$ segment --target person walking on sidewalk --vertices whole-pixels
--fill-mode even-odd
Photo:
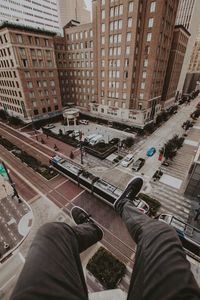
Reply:
[[[134,265],[127,300],[200,300],[200,290],[194,278],[180,241],[174,229],[168,225],[150,218],[138,210],[134,205],[127,197],[131,193],[134,198],[142,188],[143,182],[142,178],[137,177],[130,182],[123,193],[116,201],[114,205],[115,210],[122,218],[125,223],[132,238],[137,244],[137,248]],[[13,300],[88,300],[88,293],[80,258],[80,253],[103,238],[103,231],[100,226],[96,223],[86,211],[76,206],[71,209],[71,215],[76,225],[71,227],[64,223],[51,223],[43,225],[39,230],[31,246],[23,269],[10,299]]]

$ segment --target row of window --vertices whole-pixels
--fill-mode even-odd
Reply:
[[[5,49],[1,49],[0,52],[0,57],[4,57],[12,55],[11,54],[10,49],[8,48],[3,48]]]
[[[0,88],[0,93],[6,95],[8,95],[18,97],[22,97],[22,95],[20,91],[18,93],[16,90],[6,89]]]
[[[55,81],[53,80],[48,81],[48,85],[46,80],[41,81],[39,80],[35,82],[37,82],[37,87],[47,87],[47,85],[52,86],[50,87],[55,87]],[[33,84],[32,81],[28,81],[27,83],[27,87],[29,88],[33,88]]]
[[[68,53],[68,59],[70,60],[74,59],[72,60],[88,59],[93,59],[94,56],[92,50],[91,52],[87,51],[88,52],[83,52],[79,53],[81,52],[73,53]]]
[[[45,97],[49,96],[50,92],[50,91],[46,90],[38,90],[37,93],[38,96],[41,97]],[[29,91],[29,97],[31,98],[35,98],[35,93],[32,89],[32,91]],[[51,91],[51,95],[56,96],[56,91],[57,90],[53,89]],[[58,103],[56,102],[55,102],[57,98],[54,98],[54,103]]]
[[[67,39],[71,41],[80,40],[84,39],[84,38],[86,39],[90,37],[91,39],[93,36],[93,32],[91,28],[89,31],[86,31],[82,32],[84,31],[68,34],[67,35]]]
[[[44,72],[46,71],[36,71],[34,72],[35,76],[36,77],[40,78],[43,77],[54,77],[54,72],[52,71]],[[29,78],[33,76],[29,71],[25,71],[24,74],[25,78]]]
[[[61,70],[60,74],[61,76],[65,76],[70,77],[68,76],[75,77],[81,77],[85,78],[86,76],[90,77],[94,77],[94,73],[93,71],[85,70],[77,70],[79,71],[73,70],[74,71],[70,70],[72,71],[68,71],[62,72]]]
[[[23,113],[22,109],[15,106],[14,106],[7,104],[1,103],[3,104],[1,104],[3,109],[14,111],[21,114]]]
[[[14,67],[14,64],[12,59],[8,60],[9,59],[2,59],[4,60],[0,60],[0,67],[3,68],[9,68]]]
[[[2,77],[7,78],[16,78],[17,76],[16,77],[16,72],[14,71],[3,71],[1,72],[0,73],[0,78],[4,78]]]
[[[44,46],[47,47],[53,47],[52,39],[51,42],[49,39],[45,38],[38,37],[32,36],[29,35],[29,36],[24,35],[20,34],[16,34],[15,37],[16,42],[20,44],[26,44],[27,40],[28,41],[30,45]]]
[[[67,50],[75,50],[84,49],[93,48],[93,41],[90,41],[86,43],[80,42],[82,43],[72,43],[67,45]]]

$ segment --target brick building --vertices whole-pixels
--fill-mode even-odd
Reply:
[[[94,76],[93,41],[93,35],[92,24],[86,24],[78,26],[73,26],[78,24],[75,22],[70,22],[65,26],[64,31],[65,35],[63,39],[58,37],[55,38],[55,47],[56,57],[60,81],[60,87],[62,98],[63,106],[70,105],[75,105],[83,109],[87,109],[90,102],[94,101],[94,95],[95,91],[94,86]]]
[[[19,116],[21,119],[26,120],[31,118],[38,119],[51,116],[60,113],[62,108],[57,67],[56,64],[54,48],[54,37],[55,33],[33,29],[17,25],[5,24],[0,26],[0,108],[6,110],[10,115]]]
[[[174,102],[175,97],[176,95],[178,82],[179,80],[182,67],[186,51],[188,41],[190,34],[184,26],[180,25],[176,25],[174,29],[173,39],[169,58],[168,63],[166,75],[163,90],[162,97],[162,101],[164,101],[164,108],[170,107]]]

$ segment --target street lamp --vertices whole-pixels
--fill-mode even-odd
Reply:
[[[81,158],[81,164],[85,164],[83,162],[83,143],[82,138],[83,134],[82,131],[79,131],[79,138],[80,144]]]

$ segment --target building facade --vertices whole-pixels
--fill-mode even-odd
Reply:
[[[0,7],[0,22],[6,22],[24,25],[42,29],[52,31],[59,33],[61,32],[60,23],[57,0],[20,0],[11,1],[5,0],[1,0]]]
[[[94,65],[93,42],[93,33],[92,24],[86,24],[78,26],[72,26],[71,27],[69,23],[64,30],[65,35],[64,39],[59,41],[64,44],[61,45],[58,41],[57,37],[55,41],[56,57],[60,81],[60,87],[62,98],[63,106],[70,106],[74,105],[82,109],[87,110],[91,102],[94,101],[94,95],[95,91],[94,82]]]
[[[187,73],[184,85],[184,90],[188,93],[190,93],[195,90],[200,89],[200,27],[199,30],[195,44],[193,50],[189,66],[188,73]]]
[[[184,86],[184,84],[188,70],[192,53],[195,43],[198,32],[199,26],[199,21],[200,1],[198,0],[180,0],[177,15],[176,21],[176,25],[182,25],[189,31],[190,35],[184,59],[180,76],[178,85],[177,90],[180,94],[185,93],[187,93],[187,89]]]
[[[162,100],[164,104],[164,108],[170,107],[174,102],[177,91],[177,87],[180,75],[183,62],[187,46],[188,40],[190,35],[189,33],[184,26],[180,25],[176,25],[174,31],[172,44],[166,73],[163,90],[162,96]]]
[[[194,159],[194,161],[189,171],[187,183],[185,194],[188,198],[199,201],[200,197],[200,146],[199,148]]]
[[[66,27],[64,26],[72,20],[74,20],[80,22],[80,24],[84,24],[91,23],[91,14],[89,10],[88,11],[84,0],[58,0],[58,5],[60,17],[60,20],[61,28]]]
[[[0,108],[6,110],[10,115],[17,116],[24,120],[47,118],[55,115],[61,113],[62,109],[58,74],[55,57],[54,44],[54,33],[51,33],[30,28],[28,29],[18,25],[9,25],[8,24],[0,26],[0,74]]]
[[[139,0],[131,1],[104,1],[93,0],[93,23],[94,45],[94,70],[96,82],[95,103],[91,103],[90,108],[92,113],[96,115],[101,115],[110,119],[133,123],[134,126],[143,127],[145,123],[152,122],[161,109],[161,101],[162,93],[171,46],[176,15],[178,5],[178,1],[155,1],[149,0],[143,1]]]

